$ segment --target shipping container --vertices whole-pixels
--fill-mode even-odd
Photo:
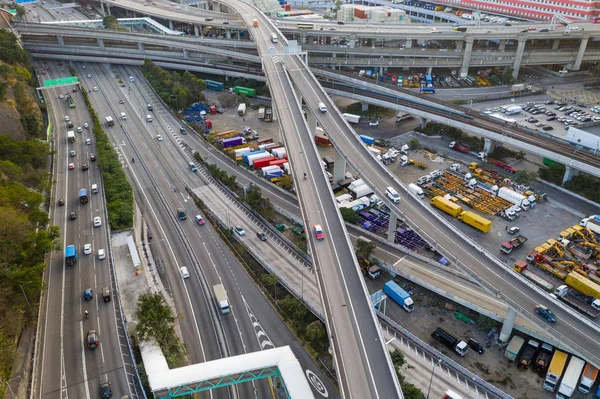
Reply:
[[[219,82],[210,80],[205,80],[206,86],[207,84],[207,89],[216,91],[220,91],[224,90],[224,83]]]
[[[491,228],[492,223],[491,221],[480,216],[470,211],[465,211],[458,214],[458,219],[471,226],[485,233],[489,232]]]
[[[266,157],[261,159],[257,159],[253,164],[253,166],[255,170],[263,167],[268,166],[271,161],[277,160],[277,158],[273,156],[269,156],[271,157]]]
[[[319,134],[315,135],[315,140],[316,144],[323,146],[330,146],[332,145],[330,141],[327,136]]]
[[[431,199],[430,203],[439,209],[445,212],[454,217],[457,217],[462,211],[462,207],[449,200],[448,200],[441,196],[436,196]]]
[[[556,350],[553,357],[547,372],[543,387],[546,390],[553,392],[555,391],[559,381],[564,371],[568,356],[566,353]]]
[[[590,392],[595,381],[596,381],[599,371],[599,369],[594,366],[590,363],[587,363],[582,374],[578,387],[578,390],[583,393],[586,394]]]
[[[256,95],[256,89],[243,87],[239,86],[235,86],[233,91],[239,95],[245,94],[247,97],[255,97]]]

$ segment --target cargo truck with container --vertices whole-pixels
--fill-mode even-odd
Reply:
[[[356,124],[360,123],[360,118],[362,118],[358,115],[351,114],[347,113],[343,113],[345,114],[342,114],[346,120],[350,123]]]
[[[411,183],[408,185],[408,189],[420,198],[424,198],[424,193],[422,189],[417,185],[413,183]]]
[[[566,285],[560,285],[555,289],[554,294],[557,297],[562,299],[563,301],[577,309],[593,318],[600,316],[600,300],[589,297],[573,289]]]
[[[598,235],[600,235],[600,216],[595,215],[597,216],[591,216],[588,218],[582,219],[582,220],[579,224],[580,226],[588,228],[589,230]]]
[[[265,110],[264,121],[267,122],[272,122],[273,120],[273,115],[272,108],[268,107]]]
[[[600,285],[599,285],[587,278],[576,272],[571,272],[566,276],[565,282],[568,286],[574,289],[587,296],[600,300]]]
[[[590,392],[597,378],[600,370],[590,363],[587,363],[584,369],[580,380],[578,386],[578,390],[583,393],[586,394]]]
[[[506,349],[504,355],[509,361],[514,362],[517,358],[522,348],[525,341],[521,336],[514,335]]]
[[[233,147],[241,145],[246,144],[246,141],[244,137],[231,137],[233,138],[222,139],[221,142],[222,146],[223,144],[223,148],[226,148]]]
[[[104,119],[106,119],[106,122],[108,126],[114,126],[114,121],[112,117],[110,116],[108,116]]]
[[[488,233],[491,228],[492,223],[491,221],[480,216],[470,211],[464,211],[459,214],[457,218],[463,222],[471,226],[484,233]]]
[[[245,116],[245,115],[247,108],[247,107],[245,103],[241,103],[243,104],[239,104],[238,109],[237,111],[239,116]]]
[[[533,339],[529,339],[519,359],[518,367],[528,369],[536,354],[541,343]]]
[[[520,207],[524,210],[528,210],[530,207],[530,203],[528,199],[523,195],[517,192],[506,187],[501,187],[498,191],[497,196],[511,203]]]
[[[449,148],[453,149],[457,151],[465,153],[469,153],[470,152],[470,148],[468,145],[457,143],[459,142],[453,141],[449,143]]]
[[[568,399],[572,396],[576,389],[585,363],[582,359],[572,356],[558,388],[556,399]]]
[[[87,189],[80,189],[79,192],[79,199],[81,204],[85,204],[88,203]]]
[[[226,314],[230,312],[230,307],[228,301],[227,295],[223,285],[222,284],[218,284],[213,286],[213,290],[215,297],[216,302],[218,307],[222,314]]]
[[[236,94],[241,95],[245,95],[248,97],[255,97],[256,95],[256,89],[238,86],[237,86],[233,89]]]
[[[522,111],[522,107],[518,106],[509,106],[511,107],[507,107],[505,113],[508,115],[513,115],[520,114]]]
[[[67,134],[68,142],[70,143],[74,143],[75,141],[75,135],[74,131],[68,131]]]
[[[555,391],[559,381],[564,371],[568,356],[566,353],[556,350],[549,365],[547,373],[543,384],[543,388],[548,391],[553,392]]]
[[[75,245],[68,245],[65,249],[65,258],[66,264],[73,266],[77,261],[77,253]]]
[[[459,214],[463,211],[461,206],[441,196],[436,196],[431,199],[430,204],[454,217],[458,217]]]
[[[554,288],[554,284],[553,284],[541,277],[537,275],[533,272],[527,269],[529,264],[525,261],[520,260],[515,262],[513,270],[519,273],[532,282],[542,288],[548,292],[552,292]]]
[[[332,144],[330,140],[329,140],[327,136],[321,134],[317,134],[316,136],[315,134],[315,140],[316,144],[323,146],[331,146]]]
[[[224,89],[224,83],[210,80],[205,80],[205,81],[207,88],[207,89],[215,91],[223,91]]]
[[[519,93],[524,91],[525,89],[525,84],[513,84],[511,87],[510,92],[513,93]]]
[[[543,343],[537,356],[535,361],[534,366],[535,371],[542,375],[545,373],[549,365],[550,359],[551,359],[554,348],[550,345],[546,343]]]
[[[410,294],[403,289],[396,283],[392,279],[384,284],[384,293],[402,307],[405,311],[410,312],[414,311],[414,302],[410,296]]]
[[[452,350],[460,356],[464,357],[468,351],[468,345],[465,341],[459,340],[441,328],[437,328],[432,334],[432,337],[445,346]]]
[[[369,196],[374,193],[373,192],[373,191],[370,187],[365,184],[358,186],[350,190],[352,195],[356,199],[360,198],[364,196]]]
[[[507,241],[502,243],[500,248],[500,252],[507,255],[511,253],[515,250],[521,247],[528,239],[521,235],[519,235]]]

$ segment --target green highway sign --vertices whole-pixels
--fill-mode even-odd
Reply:
[[[51,80],[48,80],[44,81],[44,87],[52,87],[61,85],[74,84],[78,83],[78,81],[77,77],[70,77],[66,78],[63,78]]]

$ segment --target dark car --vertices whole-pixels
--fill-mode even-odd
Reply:
[[[556,120],[556,117],[555,116],[551,116],[547,118],[546,121],[552,121]]]
[[[555,104],[555,101],[551,100],[547,100],[545,104],[547,105],[551,105]]]
[[[104,399],[111,398],[113,395],[110,382],[108,381],[103,381],[105,382],[101,382],[99,386],[101,397],[102,398]]]
[[[102,294],[104,302],[109,302],[111,299],[111,295],[109,287],[104,287],[102,290]]]
[[[483,354],[485,350],[484,348],[479,342],[472,338],[470,338],[467,343],[470,348],[471,348],[479,354]]]
[[[261,232],[258,232],[256,233],[258,238],[262,241],[266,241],[267,239],[266,235],[265,234]]]
[[[65,202],[63,198],[60,198],[58,201],[58,206],[64,206],[65,204]]]
[[[546,307],[542,305],[536,305],[535,308],[536,313],[540,315],[548,321],[550,322],[554,322],[556,321],[556,317],[551,310]]]
[[[77,213],[74,211],[70,213],[70,219],[73,220],[77,219]]]
[[[527,122],[532,123],[538,123],[539,121],[537,119],[533,118],[529,118],[527,121]]]
[[[90,288],[86,288],[84,292],[84,297],[86,301],[92,300],[93,298],[93,290]]]
[[[90,160],[93,162],[96,161],[96,157],[95,154],[92,153],[90,156]]]
[[[95,330],[89,330],[87,334],[87,345],[89,349],[95,349],[99,345],[99,341],[98,336]]]
[[[214,20],[215,19],[211,17],[206,17],[208,18],[204,18],[206,19],[204,20],[209,22]]]
[[[544,126],[542,129],[545,131],[550,131],[555,129],[551,126]]]
[[[82,170],[85,171],[89,169],[88,165],[87,164],[83,164],[82,166]]]

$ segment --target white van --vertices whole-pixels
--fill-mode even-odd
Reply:
[[[322,103],[322,102],[318,104],[319,110],[324,113],[325,112],[327,112],[327,109],[324,103]]]
[[[277,43],[278,41],[278,37],[276,33],[272,33],[270,34],[271,36],[271,42],[273,43]]]
[[[395,203],[399,203],[400,201],[400,197],[396,191],[391,187],[387,187],[386,190],[386,195]]]
[[[92,184],[91,189],[92,193],[94,194],[98,193],[98,188],[97,184]]]
[[[147,117],[147,122],[152,122],[153,120],[152,116],[148,114],[146,117]]]
[[[130,81],[130,82],[134,82],[135,80],[133,76],[131,76],[129,77]]]
[[[127,120],[126,114],[123,112],[122,111],[121,116],[122,120]]]

